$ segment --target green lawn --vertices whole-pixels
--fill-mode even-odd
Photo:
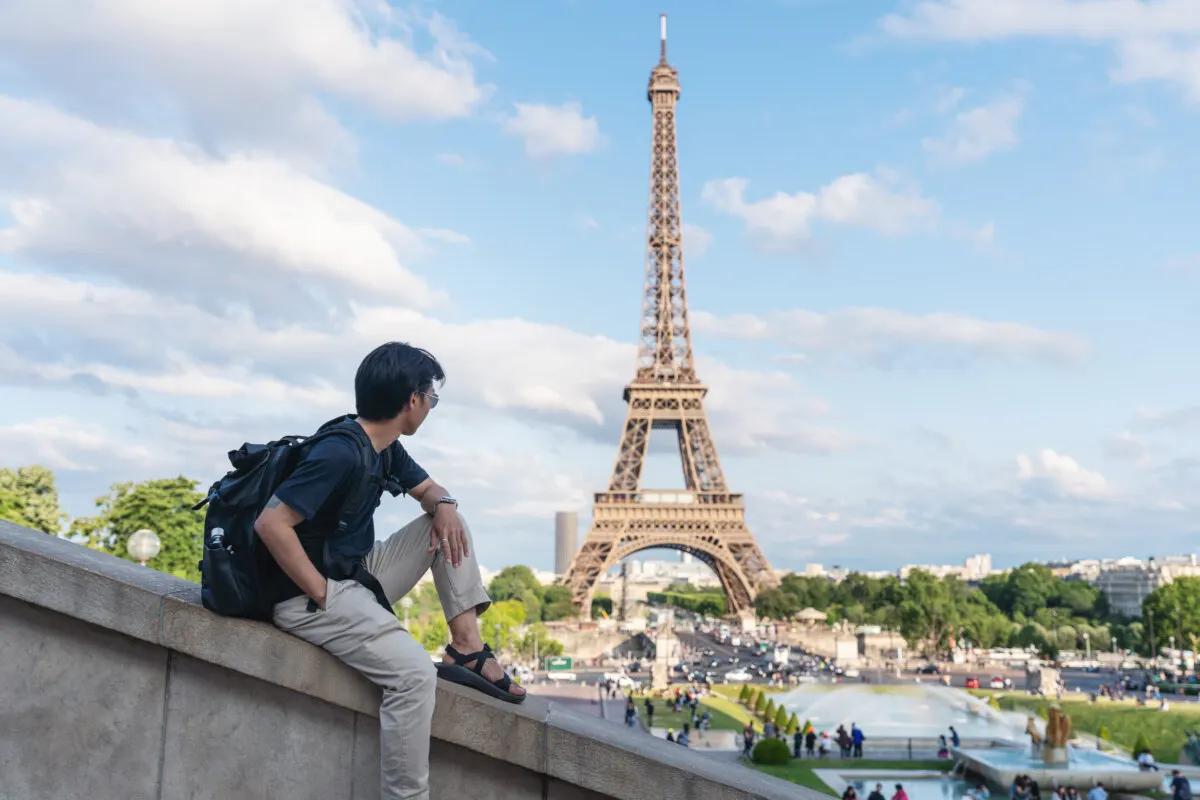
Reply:
[[[1131,749],[1140,733],[1145,733],[1157,761],[1178,762],[1188,730],[1200,729],[1200,703],[1172,701],[1168,712],[1157,711],[1157,703],[1139,707],[1132,700],[1126,702],[1074,700],[1067,697],[1061,704],[1064,711],[1071,719],[1074,730],[1097,734],[1101,725],[1108,727],[1113,742],[1127,750]],[[1048,699],[996,692],[1001,708],[1035,713],[1056,702]]]
[[[736,700],[741,690],[741,685],[718,685],[713,687],[712,692],[701,699],[698,717],[706,707],[711,714],[712,722],[711,729],[740,731],[751,718],[750,712]],[[655,698],[654,726],[659,727],[668,727],[679,730],[684,722],[690,722],[690,712],[686,708],[678,714],[674,712],[666,699]],[[640,694],[634,697],[641,720],[646,721],[643,699],[646,695]],[[762,721],[754,718],[755,728],[761,731]],[[769,694],[784,690],[757,687],[766,690]]]
[[[879,760],[863,759],[843,760],[836,758],[828,758],[823,760],[805,759],[793,759],[788,764],[775,766],[769,765],[750,764],[753,768],[776,777],[832,795],[838,795],[814,774],[813,769],[871,769],[904,771],[911,770],[926,770],[947,771],[953,765],[953,761],[945,760]]]

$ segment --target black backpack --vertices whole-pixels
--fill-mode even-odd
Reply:
[[[274,599],[266,595],[259,567],[259,548],[265,548],[254,529],[255,521],[275,491],[292,472],[307,449],[320,440],[333,436],[349,437],[360,453],[356,488],[348,492],[338,521],[338,531],[344,531],[352,520],[378,501],[383,488],[397,494],[399,490],[390,480],[391,447],[382,452],[384,486],[370,472],[374,448],[359,424],[344,424],[355,418],[349,414],[324,423],[312,436],[286,436],[263,445],[246,443],[227,454],[234,468],[211,486],[204,500],[194,506],[195,511],[207,505],[201,570],[201,597],[204,607],[221,615],[270,621]],[[378,582],[358,563],[331,558],[326,535],[325,556],[326,575],[335,579],[356,579],[371,589],[387,610],[392,611]]]

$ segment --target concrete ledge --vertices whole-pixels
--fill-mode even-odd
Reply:
[[[262,623],[220,617],[202,608],[195,584],[0,520],[0,594],[166,650],[169,677],[172,652],[353,712],[321,719],[320,725],[349,725],[350,749],[357,773],[370,774],[370,758],[378,759],[377,730],[356,721],[378,717],[379,689],[327,653]],[[648,737],[633,737],[620,726],[562,710],[533,695],[518,707],[495,700],[474,691],[440,681],[433,728],[434,752],[466,752],[510,767],[511,791],[475,791],[474,797],[547,797],[684,798],[697,800],[745,798],[822,798],[821,794]],[[181,676],[215,680],[180,663]],[[0,644],[17,645],[3,640],[7,626],[0,619]],[[276,707],[288,695],[274,694]],[[168,777],[159,789],[174,785]],[[538,786],[525,785],[537,775]]]

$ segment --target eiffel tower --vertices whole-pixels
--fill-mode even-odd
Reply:
[[[742,495],[728,491],[702,403],[708,389],[696,376],[687,312],[677,163],[675,111],[680,92],[677,72],[666,60],[666,15],[661,18],[660,60],[651,72],[648,89],[653,121],[649,218],[641,329],[636,375],[623,392],[629,409],[609,489],[595,494],[592,525],[564,580],[581,615],[588,619],[596,582],[619,560],[647,548],[671,548],[695,555],[715,571],[724,590],[728,614],[746,616],[759,590],[778,584],[776,577],[745,523]],[[683,469],[685,490],[641,489],[640,480],[651,429],[675,430]]]

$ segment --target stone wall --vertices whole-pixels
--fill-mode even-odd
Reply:
[[[378,690],[325,652],[264,624],[215,616],[198,605],[198,586],[46,535],[0,521],[0,800],[117,800],[290,798],[366,800],[378,797]],[[512,799],[671,798],[675,800],[822,797],[815,792],[639,734],[605,721],[568,712],[535,697],[516,707],[454,685],[439,682],[431,758],[433,798]]]

